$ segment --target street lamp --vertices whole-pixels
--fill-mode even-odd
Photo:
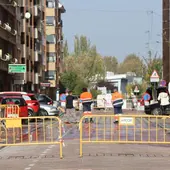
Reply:
[[[28,12],[26,12],[24,16],[26,19],[30,19],[31,18],[31,14]]]

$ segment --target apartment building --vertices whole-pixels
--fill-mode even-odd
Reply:
[[[43,81],[43,73],[45,69],[46,71],[46,40],[45,36],[46,32],[45,15],[46,0],[21,0],[21,17],[22,15],[21,24],[21,52],[22,52],[21,56],[20,63],[25,64],[26,64],[27,68],[27,73],[24,73],[26,74],[20,76],[21,80],[24,80],[23,85],[22,87],[24,91],[31,91],[38,92],[40,88],[40,82]],[[30,14],[30,16],[25,16],[26,13]]]
[[[43,81],[44,76],[43,72],[47,69],[46,60],[46,35],[45,28],[46,30],[45,18],[46,0],[0,0],[0,91],[7,90],[16,90],[33,91],[38,92],[40,86],[40,82]],[[8,74],[8,63],[22,64],[26,64],[27,73]]]
[[[50,96],[54,96],[52,97],[55,98],[56,90],[59,89],[59,77],[61,70],[60,71],[61,66],[61,62],[63,54],[62,45],[63,47],[63,38],[62,31],[63,23],[61,17],[62,14],[66,11],[63,5],[57,0],[46,0],[46,29],[47,55],[47,70],[45,74],[45,80],[49,82],[50,83],[49,92]]]
[[[162,9],[163,13],[163,26],[162,24],[163,29],[162,33],[163,45],[162,43],[163,47],[163,79],[167,81],[168,82],[170,82],[170,36],[169,38],[170,34],[170,26],[169,28],[170,20],[170,0],[163,0],[163,11]]]
[[[7,0],[0,0],[0,91],[7,90],[12,90],[13,86],[14,80],[15,75],[11,74],[8,74],[8,64],[17,62],[18,59],[19,61],[21,56],[20,41],[19,29],[20,25],[20,11],[17,7],[18,2],[17,0],[13,1]]]

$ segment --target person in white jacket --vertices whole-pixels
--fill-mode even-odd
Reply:
[[[161,108],[162,106],[163,111],[165,111],[166,105],[167,107],[170,103],[169,99],[170,100],[168,93],[163,90],[161,90],[161,92],[159,94],[158,99],[160,102]]]

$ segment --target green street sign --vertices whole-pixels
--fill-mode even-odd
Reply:
[[[8,72],[11,73],[26,73],[26,64],[8,64]]]

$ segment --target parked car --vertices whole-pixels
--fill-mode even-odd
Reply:
[[[144,103],[144,109],[146,114],[159,115],[170,115],[170,105],[168,105],[164,111],[163,111],[159,101],[154,101],[153,98],[152,93],[153,95],[152,90],[152,88],[147,88],[146,93],[148,93],[151,97],[149,101],[144,101],[144,98],[140,101],[143,105]],[[157,96],[158,98],[160,91],[161,93],[161,89],[163,89],[168,92],[168,91],[167,87],[158,87],[156,90]]]
[[[19,107],[19,117],[28,117],[28,109],[26,101],[20,96],[1,96],[0,99],[0,103],[3,105],[7,104],[11,104],[18,105]]]
[[[36,94],[36,97],[40,104],[54,105],[53,104],[53,100],[51,98],[44,94]]]
[[[74,99],[73,101],[73,105],[76,111],[77,110],[78,112],[78,110],[82,110],[83,107],[81,102],[80,101],[80,96],[73,95]]]
[[[49,105],[44,104],[40,104],[40,107],[39,116],[58,116],[59,114],[59,109],[58,111],[57,107]]]
[[[10,92],[0,92],[0,96],[22,96],[26,102],[28,106],[28,115],[31,116],[38,116],[39,108],[40,110],[40,105],[34,94],[30,93],[22,92],[8,91]]]

